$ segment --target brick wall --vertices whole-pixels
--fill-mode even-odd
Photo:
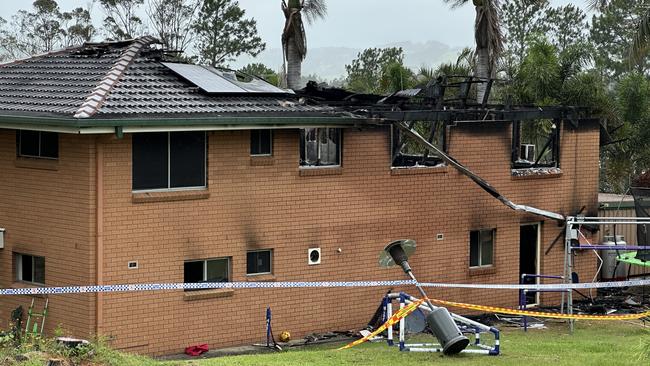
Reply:
[[[258,279],[284,281],[363,280],[402,279],[399,269],[380,269],[377,264],[378,253],[386,243],[399,238],[413,238],[419,245],[411,263],[420,280],[440,282],[517,283],[519,274],[519,225],[528,222],[540,222],[540,218],[511,211],[456,171],[446,167],[401,174],[390,173],[389,131],[385,129],[345,130],[342,168],[301,175],[298,166],[298,130],[275,131],[273,164],[250,163],[248,131],[209,132],[208,189],[204,192],[144,195],[131,193],[131,138],[104,140],[104,282],[109,284],[143,282],[183,282],[183,261],[227,256],[232,258],[232,281],[258,280],[246,276],[246,250],[274,249],[274,274]],[[100,305],[104,312],[99,329],[119,348],[153,354],[179,352],[188,345],[207,342],[214,348],[263,341],[265,306],[272,306],[275,331],[289,330],[296,337],[312,332],[361,328],[369,320],[387,289],[309,289],[212,291],[199,301],[195,295],[179,292],[104,295]],[[453,126],[450,136],[450,154],[490,182],[514,202],[570,214],[586,204],[588,211],[596,210],[598,171],[598,126],[584,124],[577,130],[565,126],[562,132],[561,167],[564,174],[550,178],[514,179],[510,172],[510,124]],[[469,230],[496,227],[495,265],[493,270],[469,272]],[[502,291],[432,290],[430,296],[493,305],[516,306],[517,292]],[[561,242],[542,260],[542,273],[562,273],[563,248]],[[589,279],[596,265],[592,254],[580,254],[576,261],[583,280]],[[554,221],[542,223],[542,253],[561,229]],[[307,248],[322,248],[322,265],[307,266]],[[128,261],[138,261],[139,269],[127,270]],[[438,233],[444,234],[444,240],[435,240]]]
[[[14,252],[45,257],[45,281],[47,286],[60,286],[93,284],[95,280],[94,211],[95,194],[94,155],[95,138],[91,136],[59,135],[59,161],[49,161],[38,159],[16,158],[16,131],[0,129],[0,227],[6,228],[5,248],[0,250],[0,288],[32,286],[15,282],[12,257]],[[88,334],[94,331],[95,295],[60,295],[50,297],[49,313],[45,323],[47,333],[60,326],[70,334]],[[6,329],[12,310],[22,304],[26,314],[32,297],[26,296],[0,297],[0,329]],[[44,304],[44,297],[36,297],[36,311],[40,312]]]

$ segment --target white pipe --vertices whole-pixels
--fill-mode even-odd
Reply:
[[[392,316],[392,299],[388,299],[386,307],[387,317],[387,319],[390,319]],[[387,337],[388,341],[392,341],[393,339],[393,328],[391,325],[387,330]]]

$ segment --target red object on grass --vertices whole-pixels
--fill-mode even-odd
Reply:
[[[185,354],[186,354],[190,356],[199,356],[209,351],[209,347],[208,344],[202,344],[200,345],[190,346],[185,349]]]

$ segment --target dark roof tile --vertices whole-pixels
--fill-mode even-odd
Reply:
[[[156,41],[148,36],[133,41],[98,44],[90,44],[0,65],[0,111],[21,112],[82,118],[119,118],[131,115],[149,115],[157,117],[199,114],[239,115],[243,114],[264,116],[276,114],[327,113],[333,110],[328,107],[301,105],[295,96],[289,94],[285,95],[241,94],[236,96],[208,94],[203,92],[196,86],[182,78],[162,64],[162,53],[151,46]]]

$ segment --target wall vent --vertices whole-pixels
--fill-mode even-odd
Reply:
[[[308,250],[308,265],[317,265],[321,263],[321,249],[319,248],[311,248],[309,249]]]

